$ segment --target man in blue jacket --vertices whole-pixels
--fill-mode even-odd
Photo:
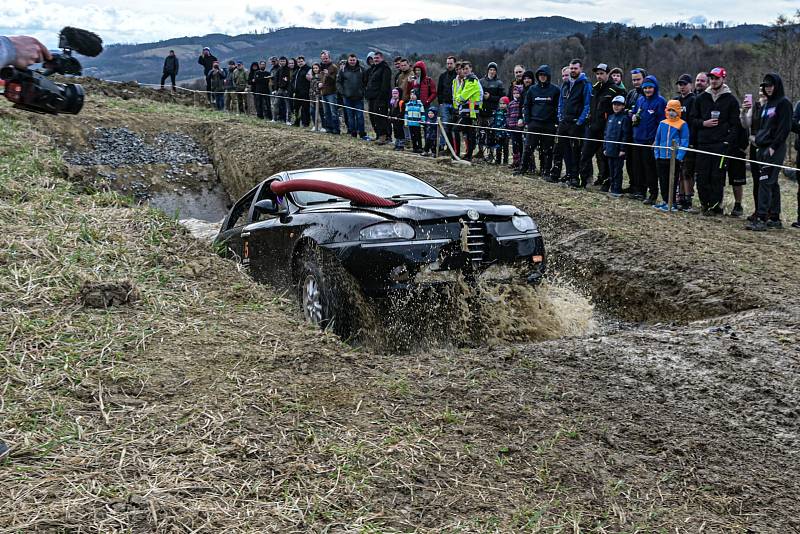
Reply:
[[[550,176],[553,159],[553,149],[558,120],[557,116],[560,93],[559,88],[551,83],[551,71],[549,65],[541,65],[535,73],[536,83],[527,90],[522,105],[522,121],[526,131],[521,166],[513,174],[524,174],[534,168],[534,151],[539,147],[539,159],[541,176],[551,182]]]
[[[659,124],[665,119],[666,100],[659,93],[659,85],[655,76],[649,75],[643,80],[642,87],[643,95],[639,97],[632,111],[633,135],[634,143],[647,146],[637,146],[631,147],[635,152],[634,165],[631,188],[633,195],[639,194],[645,196],[644,203],[648,205],[654,204],[658,197],[659,184],[655,158],[652,146],[654,142]]]
[[[569,79],[562,84],[560,92],[558,111],[559,124],[557,133],[566,137],[560,137],[558,142],[565,161],[566,171],[566,179],[572,187],[579,187],[579,165],[581,150],[581,138],[585,137],[586,131],[585,125],[589,114],[591,98],[591,83],[582,71],[582,61],[574,58],[569,65]]]

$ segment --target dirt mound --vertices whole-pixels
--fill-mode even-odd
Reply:
[[[84,282],[79,291],[79,299],[85,307],[94,308],[106,308],[135,302],[141,299],[140,293],[132,281],[126,280],[118,282],[92,282],[88,281]]]

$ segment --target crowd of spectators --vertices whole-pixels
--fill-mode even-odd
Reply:
[[[207,47],[197,61],[203,68],[209,100],[218,109],[244,113],[250,101],[257,117],[335,135],[345,130],[350,136],[426,156],[444,155],[473,162],[509,166],[516,175],[530,174],[575,188],[595,187],[615,198],[625,196],[664,211],[681,210],[712,217],[724,215],[723,200],[727,180],[735,199],[729,217],[744,217],[742,202],[749,167],[755,211],[747,217],[746,229],[757,231],[782,228],[779,180],[780,167],[786,160],[790,132],[796,132],[795,147],[800,155],[800,101],[794,108],[784,93],[782,78],[776,73],[765,74],[759,87],[739,100],[726,83],[727,71],[721,67],[677,78],[672,91],[641,67],[625,72],[601,62],[591,69],[592,81],[578,58],[559,70],[560,77],[553,81],[553,68],[543,64],[532,70],[516,64],[509,84],[503,83],[496,62],[489,63],[480,77],[470,61],[448,57],[443,71],[434,82],[425,63],[395,56],[392,67],[380,51],[369,52],[363,61],[353,52],[336,64],[327,50],[323,50],[318,61],[309,65],[304,58],[271,57],[245,69],[241,62],[230,61],[225,69]],[[177,60],[165,59],[163,80],[177,73]],[[800,229],[800,193],[798,189],[798,218],[791,226]]]

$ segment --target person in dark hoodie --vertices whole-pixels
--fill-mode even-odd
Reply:
[[[760,127],[755,137],[758,161],[762,163],[760,169],[757,220],[747,223],[746,229],[756,231],[782,228],[782,223],[780,218],[781,208],[780,189],[778,179],[781,169],[769,164],[782,165],[787,154],[787,140],[792,128],[792,104],[785,95],[781,77],[774,72],[765,76],[761,85],[767,97],[767,101],[763,108]]]
[[[582,71],[582,62],[578,59],[573,59],[570,63],[570,78],[561,86],[558,110],[558,117],[559,121],[558,134],[568,137],[560,137],[559,142],[566,167],[566,178],[572,187],[579,187],[579,166],[581,151],[581,141],[577,139],[585,136],[586,124],[589,114],[591,99],[591,84],[586,76]]]
[[[252,88],[256,112],[258,119],[268,119],[272,117],[267,112],[271,111],[270,108],[269,96],[268,98],[270,74],[267,68],[266,62],[262,60],[258,64],[258,69],[252,73]]]
[[[376,144],[383,145],[388,143],[391,138],[391,126],[387,117],[389,101],[391,97],[392,87],[392,76],[391,69],[385,61],[382,53],[378,50],[373,56],[373,64],[367,74],[365,90],[365,95],[368,102],[368,108],[371,113],[370,118],[377,139]]]
[[[549,65],[540,65],[535,74],[537,81],[526,91],[522,107],[522,121],[526,130],[522,159],[520,167],[514,174],[524,174],[534,168],[534,152],[539,148],[539,166],[542,177],[549,181],[553,155],[553,148],[558,121],[558,109],[560,93],[559,89],[551,83],[551,71]]]
[[[365,129],[363,110],[364,88],[363,84],[364,74],[364,70],[356,55],[352,53],[349,54],[347,62],[337,75],[337,90],[343,97],[343,110],[347,119],[348,133],[353,137],[358,137],[362,139],[367,137]]]
[[[505,90],[504,85],[497,75],[498,68],[496,62],[490,62],[487,67],[487,72],[486,76],[480,79],[480,83],[483,95],[483,101],[479,111],[478,124],[481,128],[478,137],[478,150],[475,159],[484,159],[484,149],[490,136],[490,131],[483,129],[491,124],[494,113],[498,108],[500,99],[505,95]],[[492,152],[490,149],[486,160],[492,161]]]
[[[692,152],[686,152],[684,158],[681,172],[680,189],[680,197],[678,200],[678,209],[682,211],[687,211],[691,209],[693,192],[693,184],[696,153]],[[673,99],[678,101],[681,105],[681,116],[684,120],[688,120],[691,115],[696,95],[693,89],[693,78],[687,73],[680,76],[676,83],[678,89],[678,93]],[[690,130],[690,140],[689,147],[696,147],[696,134]]]
[[[593,70],[598,81],[592,86],[592,93],[587,132],[587,137],[593,140],[583,142],[580,164],[580,183],[583,188],[588,184],[593,173],[592,159],[596,157],[598,174],[594,185],[601,186],[602,191],[607,192],[610,186],[608,165],[603,152],[603,138],[608,117],[613,113],[611,102],[614,97],[624,95],[624,90],[609,78],[609,66],[605,63],[600,63]]]
[[[695,128],[697,136],[697,149],[714,154],[698,153],[695,162],[696,186],[703,214],[708,216],[723,215],[723,199],[726,170],[724,164],[724,157],[737,142],[740,126],[739,114],[740,110],[739,103],[725,83],[726,71],[721,67],[717,67],[708,72],[709,87],[695,99],[690,122],[690,130]]]
[[[160,88],[163,89],[165,80],[169,77],[171,82],[172,90],[174,93],[176,90],[175,82],[179,69],[179,60],[175,54],[174,50],[170,50],[169,55],[164,59],[163,71],[160,84]]]
[[[635,143],[649,146],[635,146],[631,147],[636,155],[634,166],[635,185],[631,184],[634,193],[638,192],[645,196],[644,203],[651,206],[657,201],[659,190],[659,185],[656,162],[652,146],[654,142],[659,125],[665,118],[666,101],[659,93],[659,85],[655,76],[649,74],[641,85],[643,91],[632,111],[633,137]]]
[[[794,146],[796,153],[796,162],[795,164],[796,168],[800,168],[800,101],[798,101],[795,108],[792,119],[792,131],[796,134]],[[797,171],[794,172],[798,182],[797,201],[797,220],[791,224],[792,228],[800,228],[800,176],[797,175]]]
[[[208,76],[212,69],[214,64],[218,59],[213,55],[212,55],[209,47],[204,47],[197,63],[203,66],[203,74],[206,81],[206,86],[207,96],[210,103],[215,103],[216,101],[214,96],[212,93],[211,85]]]

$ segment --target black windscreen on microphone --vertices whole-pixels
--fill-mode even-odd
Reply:
[[[103,51],[102,40],[98,35],[92,32],[68,26],[63,28],[59,35],[59,48],[68,48],[85,56],[95,57]]]

